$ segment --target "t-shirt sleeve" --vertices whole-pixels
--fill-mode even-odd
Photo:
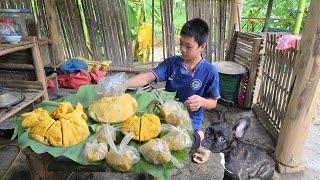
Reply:
[[[205,97],[209,98],[218,99],[220,98],[220,94],[219,89],[220,91],[219,82],[219,74],[215,66],[213,65],[212,71],[211,78],[208,82],[207,87],[205,91]]]
[[[159,81],[163,81],[167,80],[169,75],[168,74],[171,58],[168,58],[166,59],[162,62],[158,64],[159,65],[150,71],[156,76],[158,82]]]

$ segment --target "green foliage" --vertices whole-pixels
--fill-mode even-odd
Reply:
[[[142,6],[143,10],[141,13],[142,22],[147,22],[151,23],[152,21],[152,0],[136,1],[138,0],[128,0],[126,1],[127,7],[127,12],[130,31],[133,38],[134,39],[136,39],[137,33],[138,17],[138,6]],[[179,35],[182,25],[186,22],[185,1],[183,0],[174,0],[173,3],[173,21],[175,29],[175,35]],[[154,0],[154,31],[155,39],[159,40],[162,39],[162,26],[161,28],[162,21],[161,16],[160,1],[158,0]]]
[[[296,14],[298,9],[298,5],[299,1],[297,0],[289,0],[285,1],[279,0],[274,0],[273,5],[271,16],[271,19],[269,24],[269,28],[273,28],[278,29],[290,31],[293,27],[295,20]],[[244,3],[242,17],[250,18],[254,18],[258,17],[263,19],[242,19],[241,26],[242,24],[242,31],[249,32],[259,32],[262,30],[265,16],[267,8],[268,0],[245,0]],[[305,16],[308,12],[309,3],[310,5],[310,0],[307,0],[307,2],[305,11]],[[304,18],[303,23],[304,22],[306,15]],[[304,24],[302,23],[302,29]]]

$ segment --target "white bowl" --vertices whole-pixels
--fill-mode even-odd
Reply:
[[[22,37],[21,35],[7,35],[3,36],[4,39],[5,40],[10,43],[13,44],[17,44],[21,41]]]

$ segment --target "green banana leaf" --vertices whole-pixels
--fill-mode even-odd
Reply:
[[[21,119],[19,116],[15,121],[15,128],[13,138],[11,139],[18,138],[17,143],[21,148],[25,148],[30,147],[34,152],[39,153],[48,153],[55,157],[64,156],[80,164],[85,164],[83,160],[81,155],[83,147],[85,142],[90,142],[95,136],[96,125],[100,124],[96,122],[89,118],[88,124],[90,128],[91,134],[85,141],[79,144],[69,147],[54,147],[43,144],[28,137],[28,130],[22,127],[21,123]],[[70,102],[74,107],[78,102],[82,104],[86,111],[90,104],[100,97],[95,93],[95,86],[91,85],[80,87],[76,94],[71,94],[65,97],[61,98],[56,101],[44,101],[38,104],[36,107],[41,107],[48,111],[53,111],[55,107],[60,103],[58,102],[66,101]],[[175,167],[171,162],[164,165],[157,165],[151,164],[144,160],[141,155],[140,161],[133,166],[130,171],[138,173],[146,172],[157,178],[162,179],[169,179]],[[139,88],[133,95],[137,100],[138,104],[138,108],[140,112],[149,112],[153,113],[151,109],[149,104],[156,101],[158,102],[159,100],[163,102],[170,99],[174,99],[176,93],[162,91],[158,92],[158,97],[153,93],[144,91]],[[172,152],[172,154],[180,163],[185,164],[189,161],[189,154],[190,148],[186,148],[182,150]],[[94,164],[103,167],[109,167],[105,161],[101,161]],[[138,142],[131,141],[130,145],[137,147],[140,145]],[[160,104],[157,104],[158,107]]]

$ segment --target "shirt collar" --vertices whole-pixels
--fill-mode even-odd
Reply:
[[[199,69],[199,65],[203,62],[204,59],[202,58],[192,71],[188,72],[189,75],[194,76],[194,75],[197,69],[198,70]],[[183,59],[181,62],[181,66],[182,66],[184,72],[186,73],[188,66],[187,64],[183,63]]]

